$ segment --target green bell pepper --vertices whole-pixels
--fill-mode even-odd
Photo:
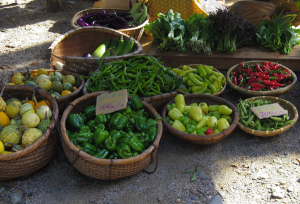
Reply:
[[[126,108],[122,110],[121,114],[124,116],[128,116],[126,117],[131,118],[133,113],[132,112],[131,108],[130,107],[126,107]]]
[[[87,123],[87,125],[91,131],[92,132],[96,131],[95,130],[96,125],[97,125],[95,121],[96,120],[89,120]]]
[[[139,132],[143,132],[146,128],[146,122],[147,124],[146,120],[147,121],[146,117],[140,116],[136,116],[135,119],[135,129]]]
[[[233,110],[228,107],[229,106],[224,105],[220,105],[218,108],[218,112],[219,112],[224,115],[229,115],[227,116],[231,115],[232,111]]]
[[[129,118],[128,121],[130,123],[135,124],[135,122],[134,118]]]
[[[97,150],[96,147],[89,143],[84,143],[80,146],[78,147],[83,150],[85,152],[91,155],[94,155],[95,154]]]
[[[111,118],[110,123],[112,127],[116,127],[117,126],[119,121],[122,117],[123,115],[119,112],[117,112],[113,114]]]
[[[229,123],[233,122],[232,121],[232,118],[230,116],[226,115],[222,115],[221,118],[225,118],[228,122]]]
[[[139,154],[139,153],[135,151],[133,152],[132,153],[132,157],[140,155]]]
[[[210,112],[214,111],[218,111],[218,109],[219,105],[210,105],[209,104],[208,109]]]
[[[196,126],[198,124],[197,121],[193,120],[189,120],[191,121],[187,124],[195,125]]]
[[[224,118],[222,118],[217,121],[217,125],[219,132],[221,132],[225,130],[230,127],[230,125],[226,119]]]
[[[151,118],[150,117],[147,121],[146,125],[146,129],[147,129],[152,126],[156,126],[157,125],[157,121]]]
[[[96,128],[101,129],[105,129],[105,125],[102,123],[100,123],[95,126],[95,131],[96,129]]]
[[[149,141],[150,143],[149,139],[149,135],[144,133],[140,133],[136,134],[136,136],[143,145],[144,148],[147,148],[149,145]]]
[[[106,115],[102,113],[97,115],[95,120],[97,124],[98,122],[98,124],[101,123],[106,123],[107,121]]]
[[[207,126],[208,117],[204,116],[206,117],[202,117],[202,118],[198,124],[196,125],[196,129],[202,128]]]
[[[109,155],[109,151],[105,149],[103,149],[92,156],[94,156],[94,157],[102,159],[107,159],[105,158]]]
[[[122,134],[121,136],[121,132],[114,129],[115,130],[111,130],[109,133],[109,137],[110,135],[113,139],[118,140],[120,137],[121,139]]]
[[[133,136],[132,135],[127,143],[131,149],[132,149],[138,152],[142,152],[144,149],[144,147],[140,140],[134,135]]]
[[[205,112],[205,114],[208,114],[209,110],[207,103],[203,102],[202,101],[199,105],[203,112]]]
[[[207,124],[208,128],[214,129],[217,124],[217,120],[218,121],[216,117],[214,116],[210,116],[208,119]]]
[[[185,116],[181,116],[180,115],[179,120],[182,124],[186,126],[190,121],[191,120],[187,117]]]
[[[76,132],[69,132],[68,135],[69,139],[71,140],[77,137],[78,133]]]
[[[195,125],[187,124],[186,127],[186,131],[191,134],[195,129],[196,131],[196,129]]]
[[[122,115],[120,119],[118,121],[116,127],[117,130],[120,130],[124,128],[128,122],[128,117],[123,115]]]
[[[83,136],[79,136],[79,133],[76,137],[77,144],[78,143],[88,143],[89,141],[89,139]]]
[[[203,127],[203,128],[196,129],[196,134],[199,135],[205,135],[205,133],[208,128],[207,127]]]
[[[83,137],[89,139],[93,139],[94,135],[94,133],[91,133],[91,131],[89,127],[87,126],[82,126],[79,131],[78,137],[79,136],[81,138]]]
[[[171,105],[169,103],[167,106],[167,110],[168,112],[171,111]]]
[[[169,106],[171,106],[171,110],[174,108],[176,108],[176,104],[174,103],[173,103]]]
[[[130,131],[134,131],[135,129],[135,127],[133,123],[127,122],[127,123],[124,128],[124,129],[126,132]]]
[[[80,128],[79,133],[90,133],[91,132],[89,127],[87,126],[83,126],[81,127]]]
[[[142,102],[137,95],[136,95],[132,97],[131,100],[132,109],[135,111],[137,111],[142,108],[144,107],[142,106],[144,106]]]
[[[175,120],[172,125],[172,127],[179,131],[184,132],[186,132],[186,128],[179,120]]]
[[[78,142],[77,142],[76,138],[74,138],[70,140],[75,146],[78,146]]]
[[[221,113],[217,111],[213,111],[211,112],[210,112],[206,115],[209,116],[214,116],[219,120],[221,117]]]
[[[67,123],[69,124],[71,128],[78,130],[79,130],[81,126],[84,126],[84,118],[79,114],[70,114],[67,119]]]
[[[94,143],[97,145],[99,145],[103,143],[109,136],[109,134],[106,130],[102,129],[96,128],[94,135]]]
[[[96,106],[94,105],[91,105],[87,106],[84,110],[85,114],[87,118],[87,119],[91,119],[95,117]]]
[[[154,142],[155,139],[157,134],[157,127],[156,126],[152,126],[148,128],[146,132],[146,135],[148,135],[149,139],[150,142]]]
[[[127,102],[127,108],[128,106],[131,110],[132,108],[132,103],[129,99]]]
[[[108,121],[110,121],[112,116],[110,113],[109,114],[105,114],[106,117]]]
[[[106,149],[111,152],[115,151],[117,147],[117,143],[116,139],[115,139],[110,136],[105,140],[104,144]]]
[[[171,125],[172,125],[174,121],[168,116],[166,116],[166,122]]]
[[[189,117],[190,113],[189,114],[189,110],[185,110],[182,114],[183,114],[183,116]]]
[[[117,152],[113,152],[113,153],[109,155],[108,159],[118,159],[119,155],[118,156]]]
[[[125,159],[132,156],[131,150],[129,146],[128,145],[124,143],[119,143],[121,144],[118,144],[117,148],[117,152],[119,156],[120,157],[124,159]]]

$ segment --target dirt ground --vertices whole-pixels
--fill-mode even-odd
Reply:
[[[300,158],[299,145],[299,122],[289,130],[279,135],[269,138],[256,137],[246,133],[237,127],[225,140],[209,146],[199,146],[179,140],[165,129],[163,133],[158,152],[158,167],[156,172],[150,175],[140,172],[132,176],[118,180],[108,181],[95,180],[84,175],[71,166],[62,149],[61,145],[57,146],[57,151],[51,162],[44,168],[26,177],[9,181],[0,181],[0,203],[32,203],[36,204],[77,203],[121,204],[142,203],[156,204],[183,203],[209,203],[214,195],[219,194],[223,199],[225,204],[294,203],[300,203],[300,167],[298,159]],[[93,5],[93,1],[82,1],[76,0],[72,3],[67,3],[63,0],[63,10],[56,13],[46,13],[46,1],[38,0],[18,0],[19,4],[15,5],[13,0],[1,0],[0,5],[0,12],[2,17],[0,21],[0,79],[9,74],[18,72],[26,67],[32,69],[49,68],[50,60],[50,54],[48,48],[53,41],[62,34],[72,29],[70,21],[74,14]],[[294,104],[299,111],[299,81],[292,90],[280,96]],[[226,90],[221,96],[234,104],[238,104],[238,98],[244,98],[228,86]],[[199,168],[194,181],[190,181],[191,175],[181,173],[187,170],[192,171]],[[154,169],[156,161],[146,168],[149,172]]]

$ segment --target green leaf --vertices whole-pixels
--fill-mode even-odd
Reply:
[[[197,167],[197,172],[199,172],[200,171],[200,167]]]
[[[196,174],[194,173],[191,177],[190,181],[194,181],[196,178]]]
[[[185,174],[189,174],[193,172],[189,171],[184,171],[181,173]]]

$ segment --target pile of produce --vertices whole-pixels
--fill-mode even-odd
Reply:
[[[70,114],[67,119],[68,128],[67,133],[70,140],[73,144],[87,153],[95,157],[103,159],[123,159],[139,155],[139,154],[147,149],[155,140],[157,132],[157,121],[149,117],[148,113],[145,109],[141,100],[136,95],[129,100],[126,108],[112,113],[95,115],[95,105],[88,106],[84,109],[84,113],[74,114]]]
[[[132,36],[126,40],[123,39],[123,36],[119,37],[118,37],[111,41],[111,37],[102,43],[92,54],[92,55],[89,53],[84,54],[82,57],[99,57],[97,58],[106,57],[121,55],[125,55],[133,52],[134,46],[134,41],[132,37]]]
[[[96,12],[90,13],[82,17],[77,20],[77,24],[80,26],[100,26],[107,27],[115,29],[126,29],[136,27],[144,23],[147,17],[147,6],[148,2],[146,3],[137,2],[132,6],[131,7],[132,3],[130,0],[130,10],[129,12],[123,11],[117,14],[115,10],[113,10],[109,12],[105,10],[103,10],[100,12]]]
[[[18,151],[23,149],[35,142],[46,130],[49,125],[51,121],[52,113],[48,106],[49,102],[44,100],[37,102],[34,96],[34,101],[27,101],[29,100],[21,101],[16,98],[10,98],[5,101],[3,100],[2,95],[4,88],[1,93],[0,98],[0,154],[10,153],[13,151]]]
[[[230,79],[233,84],[247,90],[258,91],[266,91],[279,89],[287,86],[293,82],[294,78],[290,71],[280,66],[280,64],[271,62],[265,62],[261,63],[249,64],[239,62],[240,67],[238,69],[234,69],[230,74]]]
[[[109,63],[100,63],[99,71],[91,72],[89,78],[91,82],[87,85],[87,89],[89,93],[100,91],[116,91],[120,90],[127,89],[129,95],[139,95],[140,97],[144,97],[162,94],[172,92],[177,90],[182,82],[182,79],[161,64],[157,59],[151,56],[147,55],[137,56],[130,57],[125,60],[121,61],[116,61]]]
[[[214,71],[212,66],[202,65],[198,65],[196,70],[188,66],[184,65],[180,68],[182,69],[174,68],[173,67],[172,71],[181,77],[183,77],[183,84],[180,85],[179,89],[184,92],[188,93],[201,94],[213,94],[217,93],[221,90],[222,90],[226,82],[226,80],[223,74]]]
[[[166,120],[168,124],[169,124],[174,128],[182,132],[198,135],[210,135],[217,134],[229,128],[232,121],[231,117],[232,111],[228,106],[224,105],[207,105],[206,103],[202,102],[198,104],[194,103],[187,105],[185,104],[185,100],[183,94],[178,94],[174,99],[174,103],[167,105],[168,116],[166,116]]]
[[[270,131],[282,128],[291,123],[294,123],[294,121],[290,119],[290,115],[275,116],[273,117],[268,118],[260,119],[254,114],[250,108],[269,104],[274,103],[271,101],[262,99],[254,100],[246,100],[242,101],[240,98],[240,102],[237,106],[237,107],[239,114],[239,122],[243,125],[251,129],[254,129],[260,131]]]
[[[79,78],[78,77],[77,81],[73,75],[67,75],[65,76],[59,72],[53,71],[55,72],[48,73],[47,69],[41,68],[37,71],[36,75],[31,73],[30,72],[27,67],[27,72],[25,76],[20,73],[14,74],[12,78],[12,81],[7,85],[24,85],[34,87],[39,87],[45,91],[49,92],[52,96],[53,97],[57,99],[65,96],[68,95],[77,90],[78,85],[79,81],[78,82]]]

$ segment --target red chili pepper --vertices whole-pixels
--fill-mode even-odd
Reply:
[[[254,75],[248,82],[248,84],[250,84],[256,80],[256,77]]]
[[[263,65],[269,66],[267,67],[273,66],[273,62],[263,62]]]
[[[263,72],[262,71],[258,64],[256,62],[255,65],[255,70],[259,72]]]
[[[258,91],[259,89],[259,87],[253,87],[249,89],[253,91]]]
[[[263,81],[263,79],[259,78],[258,78],[254,81],[253,82]]]
[[[275,77],[279,77],[280,75],[276,73],[273,73],[274,78]]]
[[[252,70],[252,69],[235,69],[235,71],[247,72],[246,73],[253,71]]]
[[[260,73],[266,74],[269,74],[271,72],[267,71],[264,71]]]
[[[243,77],[242,74],[239,74],[238,76],[239,80],[242,80]]]
[[[237,85],[237,79],[235,75],[233,78],[233,81],[234,85]]]
[[[205,135],[209,135],[214,134],[214,133],[213,129],[209,128],[208,128],[205,133]]]
[[[272,90],[279,88],[275,86],[270,86],[269,89]]]
[[[265,88],[265,86],[261,84],[257,84],[251,83],[250,86],[252,87]]]
[[[293,82],[289,81],[288,80],[288,84],[291,84]]]
[[[239,61],[239,66],[242,68],[244,68],[242,63],[240,62]]]
[[[277,65],[273,65],[272,69],[274,70],[278,70],[276,69],[280,68],[280,64],[275,64]]]
[[[269,75],[263,74],[262,72],[260,73],[254,73],[252,74],[258,77],[266,80],[267,79],[269,79]]]
[[[264,65],[262,65],[262,68],[266,70],[270,70],[270,68],[268,66]]]
[[[266,85],[272,86],[276,86],[276,83],[273,81],[265,80],[264,83]]]
[[[232,74],[235,75],[236,75],[236,72],[232,71]]]
[[[286,72],[290,74],[292,73],[288,70],[284,69],[282,71]]]
[[[253,72],[248,72],[248,76],[251,77],[253,77],[253,73],[252,75]]]

